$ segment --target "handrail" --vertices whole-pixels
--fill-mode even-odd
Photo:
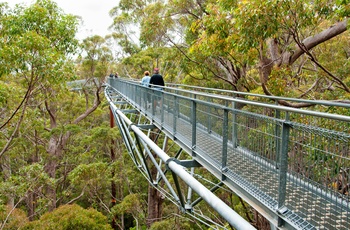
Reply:
[[[178,98],[182,96],[176,93],[171,93],[166,90],[173,90],[177,92],[190,93],[197,96],[205,96],[209,98],[225,100],[229,102],[234,102],[268,108],[272,109],[276,109],[288,112],[292,112],[300,114],[315,116],[342,121],[350,122],[350,116],[341,115],[329,113],[315,111],[297,108],[294,108],[281,105],[270,104],[266,103],[247,100],[236,98],[231,98],[215,94],[210,94],[176,88],[165,86],[164,89],[165,89],[164,94],[172,95],[176,95]],[[329,106],[335,106],[346,107],[350,108],[350,103],[349,105],[341,103],[335,103],[320,101],[303,100],[299,100],[299,102],[306,102],[308,103]],[[248,96],[270,97],[268,98],[279,100],[281,99],[293,101],[297,101],[298,99],[278,97],[267,96],[263,95],[252,94],[246,93],[241,93]],[[117,80],[128,82],[131,84],[140,84],[134,81],[122,79]]]
[[[350,101],[344,102],[320,100],[313,100],[294,98],[277,96],[267,95],[257,94],[245,92],[236,91],[232,90],[227,90],[214,88],[204,87],[194,86],[182,84],[168,83],[167,82],[165,88],[177,89],[181,88],[187,91],[196,92],[195,90],[204,90],[213,92],[215,93],[206,93],[206,95],[217,95],[220,93],[225,93],[233,95],[231,96],[237,95],[250,96],[262,98],[269,99],[276,101],[281,100],[295,102],[312,104],[316,105],[333,106],[348,108],[350,108]],[[125,79],[121,78],[120,80],[123,80],[131,82],[139,83],[139,79]],[[192,90],[187,90],[183,88],[188,88]]]

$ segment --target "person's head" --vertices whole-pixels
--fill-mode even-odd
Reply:
[[[155,74],[159,74],[159,68],[155,68],[154,71]]]
[[[149,76],[150,75],[149,71],[145,71],[144,74],[145,76]]]
[[[116,71],[115,76],[118,76],[118,73]]]

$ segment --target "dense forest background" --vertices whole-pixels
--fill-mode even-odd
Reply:
[[[176,207],[164,200],[159,219],[150,220],[147,211],[148,183],[137,172],[127,156],[117,128],[111,127],[108,106],[104,98],[102,85],[110,72],[118,72],[121,77],[141,79],[144,71],[159,67],[166,82],[187,84],[270,95],[310,99],[316,99],[350,103],[350,38],[348,18],[350,14],[350,0],[289,1],[277,0],[242,1],[228,0],[177,0],[161,1],[119,0],[109,14],[115,21],[111,27],[113,33],[105,37],[97,35],[78,41],[75,37],[79,24],[79,17],[65,13],[52,0],[37,0],[34,4],[27,6],[18,5],[11,9],[6,3],[0,3],[0,213],[0,229],[69,229],[70,225],[77,229],[205,229],[209,227],[182,215]],[[236,196],[226,192],[217,194],[258,228],[265,229],[265,221]],[[66,82],[85,78],[88,87],[84,87],[79,91],[71,91]],[[223,220],[203,205],[204,214],[216,221],[225,224]],[[301,108],[310,104],[278,102],[283,105]],[[338,111],[350,115],[348,110]]]

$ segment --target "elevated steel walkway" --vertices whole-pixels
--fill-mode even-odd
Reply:
[[[120,79],[108,79],[105,94],[124,139],[128,151],[135,164],[153,186],[158,189],[184,211],[197,218],[196,206],[202,198],[233,226],[237,229],[248,229],[252,227],[212,193],[224,184],[270,221],[272,229],[350,229],[350,197],[349,193],[350,177],[350,105],[346,104],[273,97],[211,89],[200,88],[178,85],[168,85],[160,94],[151,88],[145,88],[137,82]],[[297,109],[269,103],[278,100],[313,104],[312,109]],[[215,176],[216,180],[209,182],[198,172],[200,167]],[[152,175],[150,167],[157,167],[157,175]],[[158,107],[153,107],[151,102],[155,99],[159,100]],[[328,108],[328,113],[316,111],[320,108]],[[338,115],[332,111],[340,112],[347,115]]]

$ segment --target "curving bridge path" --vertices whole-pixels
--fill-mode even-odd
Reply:
[[[271,229],[350,229],[350,116],[336,114],[350,114],[350,105],[346,104],[266,96],[180,85],[167,85],[159,96],[150,88],[146,88],[134,81],[109,78],[105,90],[105,94],[128,151],[136,166],[149,182],[177,205],[181,210],[206,223],[214,224],[198,214],[197,205],[201,200],[205,201],[231,225],[237,229],[255,229],[213,193],[218,189],[222,189],[224,185],[243,199],[270,221]],[[312,109],[298,109],[277,105],[278,100],[293,103],[313,103]],[[209,180],[204,177],[203,168],[217,179]],[[153,108],[151,101],[156,99],[160,102]],[[158,170],[156,174],[151,172],[152,166]],[[226,228],[218,224],[218,228]]]

